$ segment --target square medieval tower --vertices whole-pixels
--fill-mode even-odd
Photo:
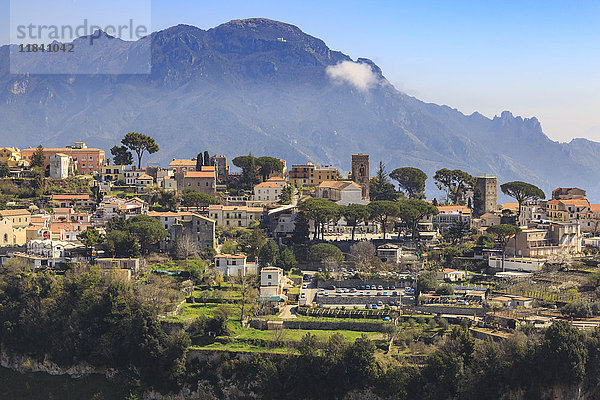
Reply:
[[[360,185],[362,189],[362,200],[369,201],[369,180],[370,176],[369,169],[369,155],[361,154],[353,154],[352,157],[352,180],[356,183]]]

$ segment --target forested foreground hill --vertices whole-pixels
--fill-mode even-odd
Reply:
[[[57,388],[52,385],[64,386],[64,393],[96,393],[133,399],[151,391],[176,394],[182,398],[223,399],[279,399],[284,398],[319,399],[595,399],[600,397],[600,331],[582,332],[563,322],[557,322],[542,333],[522,331],[499,343],[476,341],[465,326],[455,326],[421,364],[404,364],[388,356],[368,338],[362,336],[348,344],[341,335],[333,335],[324,341],[309,334],[298,343],[295,352],[288,354],[214,352],[205,356],[189,353],[190,329],[204,329],[214,331],[216,320],[193,324],[183,329],[164,330],[157,316],[162,310],[156,302],[150,308],[148,298],[156,298],[157,288],[148,291],[148,282],[126,283],[114,276],[85,268],[59,275],[44,272],[36,273],[16,267],[4,268],[0,277],[0,334],[4,361],[16,354],[67,368],[88,363],[98,372],[112,371],[109,378],[122,389],[117,390],[104,380],[87,378],[90,385],[99,385],[98,392],[73,388],[82,381],[49,380],[42,392],[55,393]],[[28,376],[1,371],[0,378],[8,384],[0,385],[0,396],[6,398],[8,390],[15,394],[27,394]],[[21,380],[25,386],[15,388],[15,380]]]

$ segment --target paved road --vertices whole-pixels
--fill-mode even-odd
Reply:
[[[318,290],[316,284],[316,280],[314,277],[316,273],[315,271],[303,271],[303,275],[307,275],[311,276],[311,281],[305,281],[302,285],[307,284],[307,288],[301,288],[300,291],[299,305],[311,305],[315,298],[316,294]]]
[[[278,317],[283,319],[287,319],[296,318],[296,316],[293,312],[292,314],[292,309],[296,307],[295,305],[286,305],[281,312]]]

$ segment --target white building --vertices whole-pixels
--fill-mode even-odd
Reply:
[[[214,259],[214,264],[215,268],[219,270],[226,276],[244,276],[247,274],[246,267],[246,256],[241,253],[233,255],[229,254],[217,254]]]
[[[285,181],[281,180],[276,180],[270,181],[271,180],[260,183],[254,186],[254,194],[253,199],[254,201],[269,202],[279,202],[282,190],[285,185]]]
[[[141,168],[141,169],[134,167],[131,168],[133,169],[125,170],[123,171],[123,175],[126,185],[131,186],[135,186],[137,178],[142,175],[145,174],[145,168]]]
[[[367,204],[367,202],[363,200],[362,191],[362,187],[358,184],[352,181],[322,181],[315,189],[315,197],[326,199],[333,201],[340,205],[359,204]]]
[[[151,176],[146,174],[141,174],[143,175],[138,176],[135,180],[136,191],[139,193],[140,192],[144,192],[148,186],[152,185],[154,184],[154,180]]]
[[[254,221],[260,222],[263,211],[263,207],[234,206],[213,205],[209,205],[209,217],[217,222],[217,226],[248,227],[252,225]]]
[[[402,256],[402,251],[400,247],[396,245],[390,244],[385,244],[377,247],[377,257],[381,259],[382,261],[390,263],[400,263]]]
[[[260,300],[273,301],[285,300],[286,296],[283,294],[283,290],[285,283],[285,277],[281,268],[273,267],[263,267],[260,272],[261,279],[260,288]]]
[[[546,261],[545,259],[535,258],[505,258],[504,262],[504,266],[505,270],[521,271],[528,272],[537,272],[541,270],[544,265]],[[488,260],[489,267],[498,269],[502,269],[502,257],[490,257]]]
[[[442,279],[446,281],[454,282],[461,281],[465,279],[466,279],[466,272],[462,270],[458,270],[449,268],[446,268],[442,271],[438,273],[438,279]]]
[[[55,241],[47,239],[48,240],[32,240],[27,243],[27,254],[35,256],[57,259],[65,257],[65,248],[72,246],[69,243],[60,241]]]
[[[49,156],[49,166],[50,178],[57,179],[65,179],[73,175],[75,170],[73,158],[63,153],[56,153]]]

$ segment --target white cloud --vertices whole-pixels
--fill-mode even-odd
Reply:
[[[350,61],[343,61],[333,66],[329,66],[326,68],[326,72],[331,79],[336,83],[340,84],[344,83],[348,83],[362,91],[367,91],[372,87],[377,84],[378,78],[369,65],[364,63],[357,63]]]

